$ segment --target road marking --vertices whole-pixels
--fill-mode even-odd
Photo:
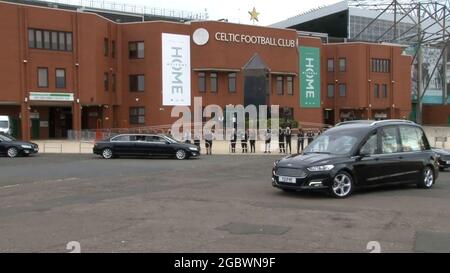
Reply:
[[[37,182],[18,184],[8,185],[4,186],[0,186],[0,189],[7,189],[14,188],[22,186],[30,185],[34,185],[42,183],[62,182],[68,182],[80,180],[80,178],[72,177],[70,178],[62,178],[53,180],[35,181]]]

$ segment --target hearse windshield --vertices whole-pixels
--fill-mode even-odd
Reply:
[[[361,137],[361,133],[349,130],[341,130],[337,131],[331,131],[321,135],[314,140],[304,151],[303,154],[312,154],[310,153],[324,154],[345,155],[350,153],[352,150],[358,143]]]

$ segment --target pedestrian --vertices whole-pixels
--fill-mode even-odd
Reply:
[[[311,144],[314,139],[314,134],[312,130],[309,130],[307,134],[308,141],[308,145]]]
[[[284,131],[283,129],[279,129],[278,136],[279,134],[279,153],[285,153],[285,136]]]
[[[200,149],[200,138],[196,133],[194,136],[194,145],[198,147],[199,151]]]
[[[271,146],[270,148],[271,140],[271,133],[270,129],[267,129],[265,135],[265,152],[263,153],[271,153]]]
[[[298,128],[297,141],[297,154],[301,153],[299,152],[304,150],[304,142],[305,134],[301,127]],[[300,149],[301,147],[301,151]]]
[[[292,135],[292,131],[290,127],[288,126],[287,125],[285,132],[285,139],[286,147],[286,151],[290,151],[287,153],[291,154],[292,152],[291,141]]]
[[[211,130],[208,130],[205,135],[205,142],[206,154],[212,155],[212,150],[213,138],[213,134]]]
[[[192,143],[191,142],[191,134],[189,130],[187,130],[184,132],[184,136],[183,139],[184,137],[184,142],[188,144]]]
[[[241,133],[241,143],[242,153],[248,153],[248,135],[247,131],[244,131],[242,135]]]
[[[231,153],[235,153],[237,138],[236,129],[233,129],[230,141],[231,143]]]
[[[250,146],[251,153],[255,153],[256,152],[255,143],[256,145],[256,140],[257,136],[256,129],[253,128],[249,130],[249,134]]]

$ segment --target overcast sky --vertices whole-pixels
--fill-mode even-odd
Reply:
[[[162,8],[183,10],[197,12],[204,12],[206,8],[209,15],[209,19],[214,20],[225,18],[232,22],[246,24],[252,24],[248,12],[254,8],[260,13],[258,25],[264,26],[269,25],[296,15],[302,12],[321,6],[339,2],[339,0],[315,0],[313,1],[299,0],[234,0],[149,0],[113,0],[114,2],[148,6]]]

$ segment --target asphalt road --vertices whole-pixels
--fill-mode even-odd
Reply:
[[[80,242],[82,252],[369,252],[366,248],[369,241],[380,242],[382,252],[450,252],[450,173],[443,172],[433,190],[422,190],[410,185],[360,191],[346,200],[337,200],[320,193],[286,193],[271,187],[270,176],[272,164],[280,156],[205,156],[196,160],[180,161],[168,159],[124,159],[104,160],[92,155],[67,155],[39,155],[34,157],[12,159],[0,158],[0,252],[68,252],[65,245],[72,240]]]

